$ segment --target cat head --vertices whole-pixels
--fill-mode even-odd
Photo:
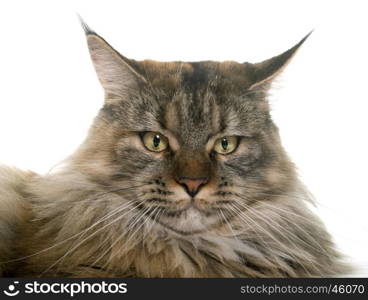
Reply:
[[[267,97],[267,92],[273,79],[282,71],[308,36],[304,38],[296,45],[280,55],[259,63],[216,62],[212,61],[192,62],[176,62],[136,61],[125,57],[112,48],[103,38],[85,26],[88,45],[94,67],[105,92],[105,102],[96,119],[85,142],[74,157],[74,161],[80,170],[100,185],[116,187],[122,195],[122,199],[136,202],[136,209],[162,226],[183,235],[192,234],[208,230],[219,225],[252,203],[269,200],[273,197],[291,191],[295,182],[294,169],[282,148],[277,129],[271,118]]]

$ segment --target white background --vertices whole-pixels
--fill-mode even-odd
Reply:
[[[197,1],[15,1],[0,1],[0,163],[44,173],[72,152],[83,141],[87,130],[103,101],[103,93],[91,64],[83,32],[75,15],[78,11],[92,28],[104,37],[125,56],[136,59],[175,60],[229,60],[257,62],[280,53],[292,46],[311,30],[315,30],[275,85],[271,97],[274,118],[279,127],[285,148],[299,168],[301,177],[320,203],[319,212],[342,250],[360,266],[366,268],[359,273],[368,276],[368,198],[367,194],[368,146],[367,140],[368,80],[368,23],[366,1]]]

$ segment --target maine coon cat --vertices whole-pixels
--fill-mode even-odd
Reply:
[[[307,37],[286,52],[260,63],[214,62],[176,62],[136,61],[122,56],[101,37],[84,25],[90,54],[99,79],[105,91],[105,102],[94,121],[85,142],[57,170],[43,176],[6,167],[0,168],[0,270],[4,276],[125,277],[288,277],[331,276],[345,274],[348,270],[323,224],[308,207],[310,196],[298,179],[293,165],[282,147],[277,128],[271,119],[267,96],[272,81],[288,63]]]

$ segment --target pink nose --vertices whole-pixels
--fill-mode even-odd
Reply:
[[[180,177],[178,181],[186,190],[187,193],[192,197],[194,197],[199,191],[201,187],[205,185],[208,181],[208,178],[206,177],[199,177],[195,178],[187,177]]]

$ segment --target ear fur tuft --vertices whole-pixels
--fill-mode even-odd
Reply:
[[[90,28],[89,26],[77,12],[77,16],[82,27],[86,35],[88,35],[92,34],[97,35],[95,31]]]

